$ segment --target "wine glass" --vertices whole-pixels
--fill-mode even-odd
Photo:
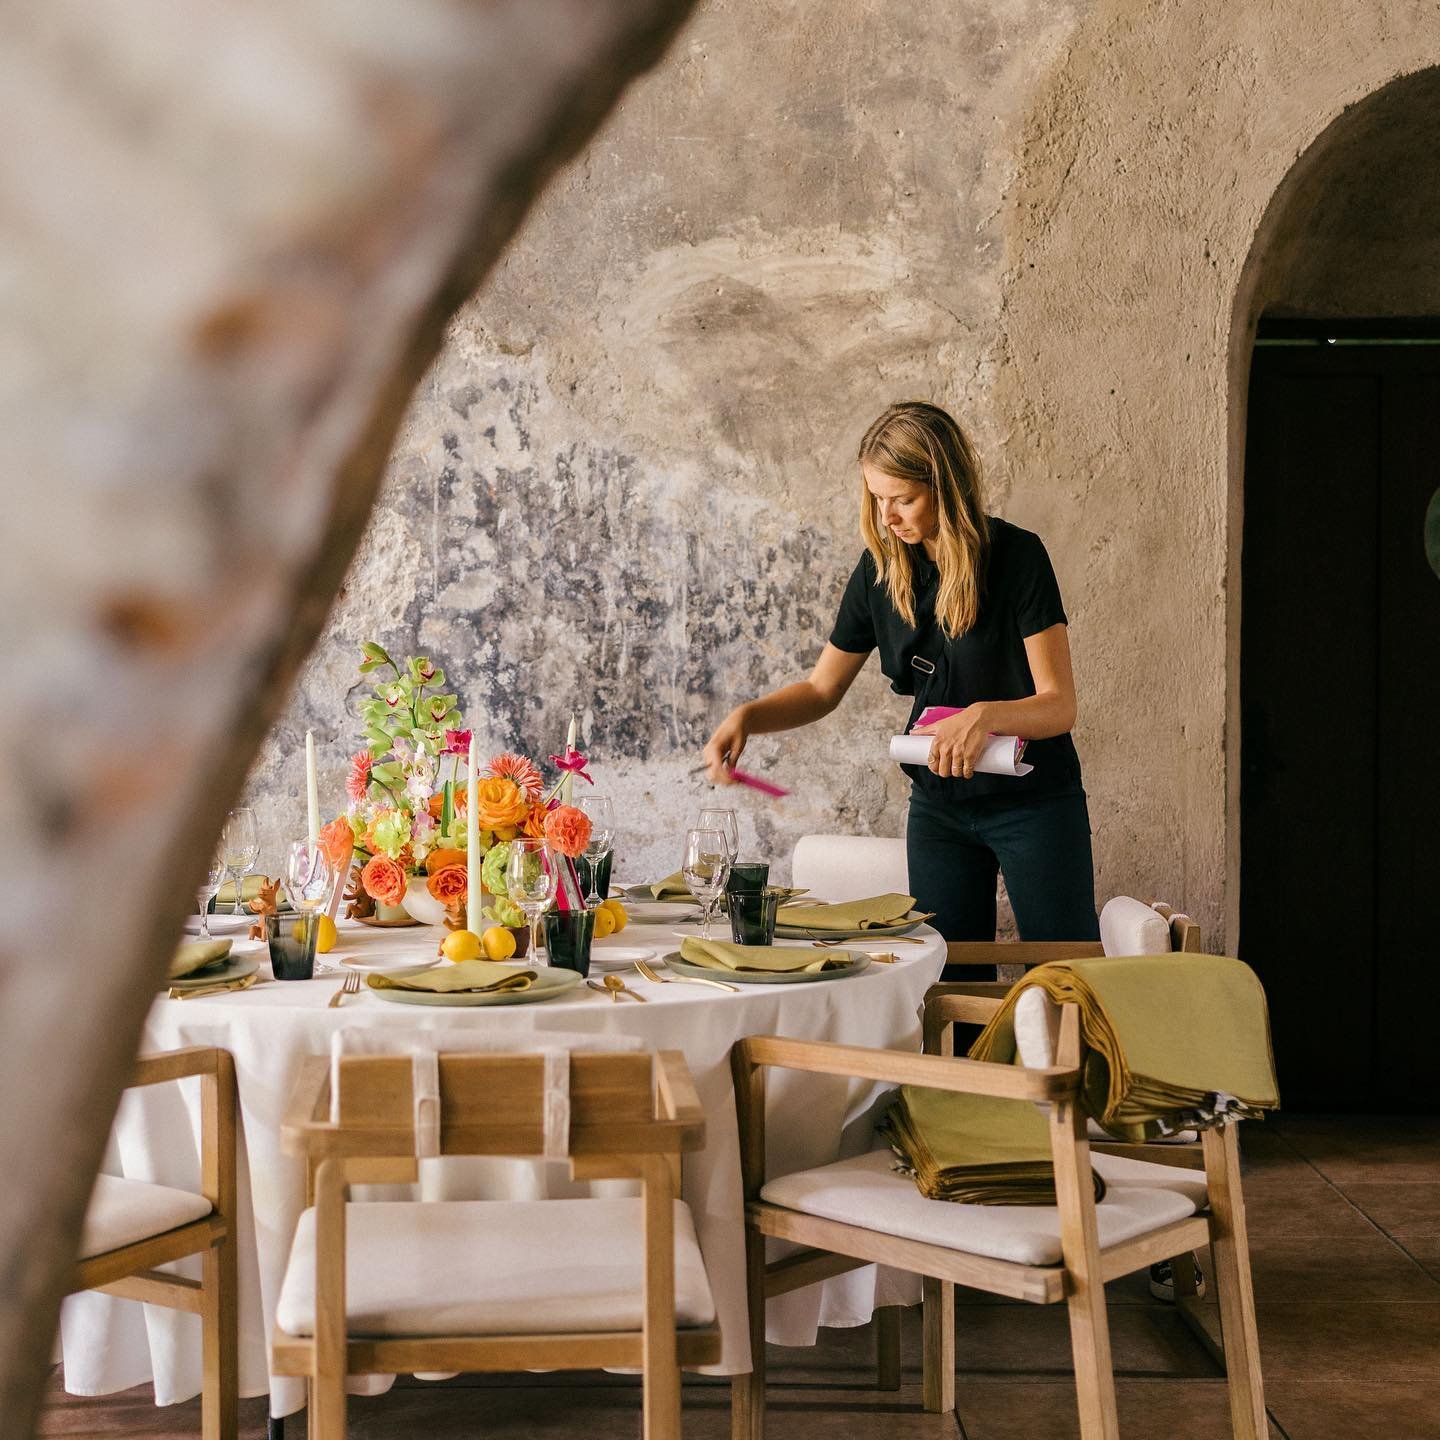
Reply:
[[[542,838],[520,837],[512,841],[505,877],[508,896],[524,912],[530,927],[530,954],[539,955],[539,918],[552,902],[555,892],[557,859]]]
[[[334,878],[329,856],[316,840],[291,843],[287,852],[285,876],[286,892],[293,907],[298,911],[314,911],[327,904],[331,896]]]
[[[604,795],[586,794],[578,799],[577,806],[590,818],[592,827],[585,853],[589,871],[589,892],[585,901],[587,909],[599,905],[598,874],[605,857],[611,850],[615,836],[614,808],[611,799]]]
[[[708,807],[701,810],[696,828],[719,831],[725,841],[730,861],[732,864],[738,857],[739,830],[737,813],[731,808]]]
[[[718,829],[694,828],[687,831],[682,872],[686,884],[702,911],[702,939],[709,940],[711,917],[716,901],[724,889],[731,862],[727,837]]]
[[[208,925],[208,917],[209,905],[221,886],[226,870],[223,860],[219,855],[212,855],[208,866],[206,882],[197,890],[197,900],[200,921],[199,938],[206,941],[212,938]]]
[[[221,853],[225,868],[234,881],[236,894],[232,914],[243,914],[243,879],[254,869],[259,853],[258,827],[254,811],[246,806],[229,811],[222,836]]]

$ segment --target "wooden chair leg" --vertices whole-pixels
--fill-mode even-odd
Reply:
[[[923,1278],[922,1293],[923,1338],[922,1347],[922,1398],[924,1410],[933,1413],[949,1413],[955,1409],[955,1315],[954,1284],[927,1277]]]
[[[1211,1250],[1220,1314],[1234,1440],[1267,1440],[1268,1426],[1263,1391],[1246,1222],[1240,1182],[1240,1162],[1235,1123],[1202,1133],[1211,1213]]]
[[[202,1262],[201,1314],[202,1326],[202,1433],[205,1440],[236,1440],[238,1429],[238,1335],[236,1243],[232,1235],[205,1252]]]
[[[646,1161],[644,1173],[645,1249],[643,1353],[643,1440],[679,1440],[681,1429],[681,1386],[676,1335],[674,1246],[674,1176],[667,1157],[659,1156]]]
[[[732,1440],[763,1440],[764,1426],[766,1370],[765,1347],[765,1239],[747,1225],[745,1236],[748,1328],[751,1360],[751,1371],[732,1378]]]
[[[876,1345],[877,1388],[884,1391],[895,1391],[901,1388],[901,1322],[903,1311],[900,1306],[885,1306],[874,1310],[874,1326]]]
[[[346,1379],[348,1366],[348,1344],[346,1302],[346,1204],[348,1196],[343,1160],[324,1159],[316,1169],[316,1299],[312,1373],[309,1386],[310,1410],[307,1427],[307,1440],[345,1440],[347,1419]]]

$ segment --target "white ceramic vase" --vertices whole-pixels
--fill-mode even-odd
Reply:
[[[444,921],[444,906],[430,894],[425,877],[411,876],[408,881],[402,907],[412,918],[425,925],[440,926]]]

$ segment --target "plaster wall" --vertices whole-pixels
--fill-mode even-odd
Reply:
[[[687,773],[712,725],[734,701],[804,674],[827,634],[840,589],[859,551],[854,446],[869,419],[892,398],[929,397],[968,421],[988,462],[991,508],[1045,537],[1068,605],[1081,701],[1078,735],[1095,833],[1098,896],[1126,891],[1184,904],[1218,942],[1227,907],[1227,707],[1235,704],[1231,543],[1241,496],[1232,461],[1232,387],[1252,313],[1236,300],[1260,217],[1295,159],[1343,109],[1400,74],[1440,60],[1440,6],[1391,0],[1280,0],[1264,7],[1117,3],[999,0],[946,7],[903,7],[862,0],[825,7],[712,0],[538,209],[485,290],[455,316],[447,347],[414,400],[370,535],[300,689],[251,780],[272,855],[303,815],[300,736],[316,730],[326,803],[342,803],[343,757],[355,744],[353,669],[363,637],[439,657],[489,742],[548,755],[575,707],[598,780],[621,803],[623,868],[637,876],[674,869],[681,829],[710,792]],[[870,664],[842,709],[812,730],[753,741],[752,765],[795,790],[781,807],[736,793],[749,851],[781,858],[810,829],[901,834],[906,782],[884,759],[884,743],[907,713]]]

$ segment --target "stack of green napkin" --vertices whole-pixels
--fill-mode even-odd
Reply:
[[[905,1086],[880,1123],[905,1170],[927,1198],[969,1204],[1042,1206],[1057,1203],[1048,1121],[1044,1113],[1030,1102]],[[1104,1183],[1098,1173],[1093,1172],[1096,1202],[1104,1197]]]
[[[689,963],[720,971],[781,973],[798,972],[816,973],[826,970],[844,968],[856,959],[852,952],[831,949],[820,952],[794,947],[748,946],[722,941],[708,941],[688,936],[683,940],[680,953],[683,960]]]
[[[1264,992],[1252,969],[1234,958],[1183,953],[1149,957],[1102,957],[1047,964],[1030,971],[1014,988],[969,1052],[974,1059],[1004,1062],[1015,1059],[1014,1008],[1022,989],[1039,985],[1055,1002],[1077,1004],[1087,1053],[1083,1080],[1085,1109],[1112,1135],[1130,1142],[1148,1139],[1191,1125],[1211,1123],[1221,1109],[1250,1119],[1280,1104]]]
[[[889,926],[904,922],[914,907],[914,896],[890,893],[874,897],[832,904],[786,905],[779,913],[779,922],[788,927],[821,930],[854,930]]]
[[[664,879],[647,886],[655,901],[670,901],[677,900],[693,902],[693,897],[684,879],[682,872],[678,871]]]
[[[182,943],[177,949],[170,963],[169,977],[172,981],[192,975],[199,971],[218,964],[229,956],[232,946],[232,939],[213,939],[206,941],[193,941]]]
[[[252,874],[244,877],[241,893],[243,905],[258,898],[262,887],[271,883],[268,876],[261,874]],[[226,880],[217,892],[212,903],[212,907],[233,907],[235,903],[235,885],[233,880]]]
[[[372,988],[392,988],[439,993],[495,993],[526,990],[535,982],[536,974],[533,970],[517,970],[512,966],[489,961],[469,960],[455,964],[438,966],[417,974],[403,977],[379,973],[367,975],[367,984]]]

